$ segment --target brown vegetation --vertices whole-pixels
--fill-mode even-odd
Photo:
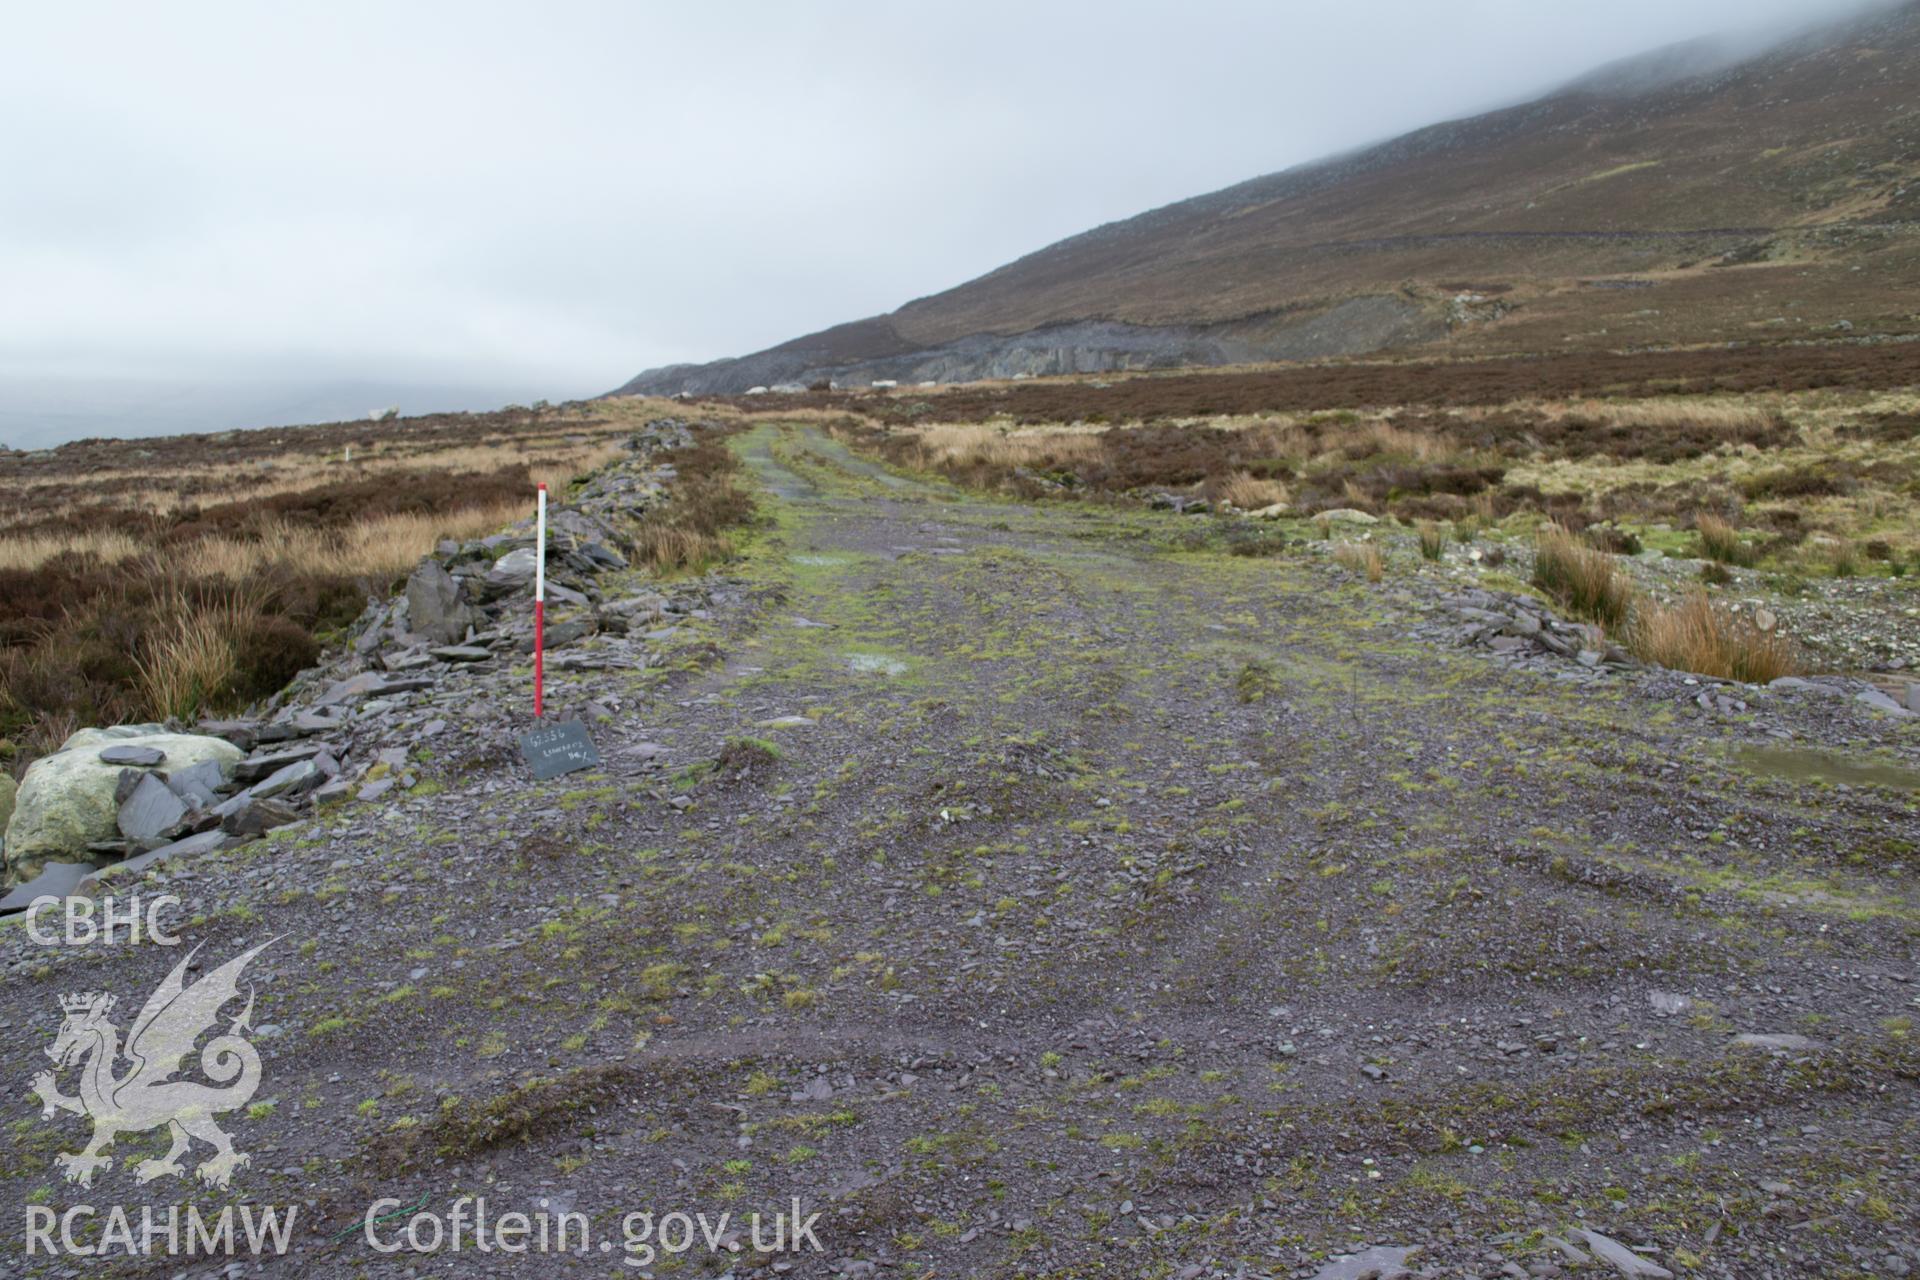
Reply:
[[[634,542],[639,559],[659,573],[699,567],[726,558],[733,552],[728,530],[747,523],[755,510],[751,496],[737,485],[739,466],[735,455],[713,435],[704,435],[690,446],[660,456],[677,471],[671,499],[640,520],[634,530]]]
[[[1627,619],[1633,600],[1632,582],[1619,570],[1612,555],[1596,548],[1562,526],[1544,526],[1536,536],[1536,554],[1532,583],[1572,615],[1610,629],[1620,627]]]
[[[317,658],[323,640],[358,616],[370,595],[385,594],[442,536],[464,540],[525,516],[536,479],[556,486],[612,455],[628,425],[622,412],[514,411],[128,441],[82,441],[34,454],[0,454],[0,483],[29,498],[0,516],[0,731],[17,763],[75,726],[233,709],[270,694]]]
[[[1335,561],[1349,571],[1364,577],[1367,581],[1375,583],[1381,581],[1384,573],[1384,560],[1378,547],[1370,543],[1342,542],[1334,548]]]
[[[1710,514],[1703,514],[1695,524],[1704,558],[1724,564],[1737,565],[1750,564],[1754,557],[1752,548],[1743,540],[1737,528],[1729,522]]]
[[[1751,618],[1722,607],[1700,590],[1675,607],[1644,603],[1637,611],[1629,639],[1631,649],[1642,659],[1669,668],[1748,683],[1763,683],[1801,671],[1801,662],[1794,644],[1786,637],[1762,628]]]

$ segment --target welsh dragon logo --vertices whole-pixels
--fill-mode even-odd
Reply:
[[[182,959],[146,1000],[121,1049],[120,1030],[108,1017],[116,1002],[111,994],[87,992],[60,997],[65,1019],[48,1054],[61,1070],[82,1063],[77,1098],[59,1093],[54,1071],[42,1071],[33,1078],[32,1090],[42,1101],[42,1117],[51,1119],[57,1110],[91,1118],[95,1129],[84,1150],[55,1156],[67,1180],[88,1187],[96,1170],[112,1166],[112,1157],[101,1154],[119,1135],[168,1126],[172,1145],[163,1158],[142,1160],[133,1170],[139,1183],[183,1172],[181,1161],[194,1138],[214,1148],[214,1154],[196,1168],[197,1177],[210,1186],[226,1188],[233,1171],[249,1162],[212,1117],[245,1106],[260,1084],[260,1056],[241,1032],[249,1030],[254,997],[250,987],[245,1008],[200,1051],[200,1070],[219,1087],[173,1078],[203,1032],[214,1026],[222,1006],[236,997],[240,973],[273,939],[241,954],[189,987],[182,980],[194,953]],[[123,1055],[128,1065],[123,1072],[115,1069]]]

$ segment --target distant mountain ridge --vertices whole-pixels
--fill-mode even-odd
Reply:
[[[1913,332],[1920,271],[1920,2],[1907,2],[1762,48],[1735,40],[1695,41],[1603,67],[1540,99],[1450,122],[1089,229],[940,294],[736,359],[648,370],[618,392],[737,392],[774,383],[932,381],[1346,355],[1391,350],[1487,352]]]

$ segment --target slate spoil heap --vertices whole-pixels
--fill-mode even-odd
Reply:
[[[192,733],[154,724],[83,730],[30,769],[8,830],[7,871],[15,889],[0,901],[0,912],[24,909],[35,896],[90,889],[105,867],[122,877],[179,858],[240,844],[301,819],[313,806],[410,790],[421,781],[408,762],[414,750],[438,739],[443,754],[507,753],[530,718],[531,682],[524,668],[532,654],[535,532],[531,518],[505,531],[462,543],[443,541],[391,600],[370,602],[339,648],[246,718],[202,721]],[[676,418],[650,422],[627,442],[632,454],[591,474],[565,502],[550,503],[548,520],[546,662],[558,715],[607,713],[617,694],[567,709],[568,673],[654,666],[680,622],[707,615],[718,581],[633,582],[630,523],[669,501],[676,470],[660,456],[693,443],[693,428]]]

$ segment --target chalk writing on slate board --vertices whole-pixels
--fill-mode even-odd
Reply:
[[[547,779],[575,771],[600,765],[601,759],[582,722],[575,719],[544,725],[519,736],[520,748],[536,779]]]

